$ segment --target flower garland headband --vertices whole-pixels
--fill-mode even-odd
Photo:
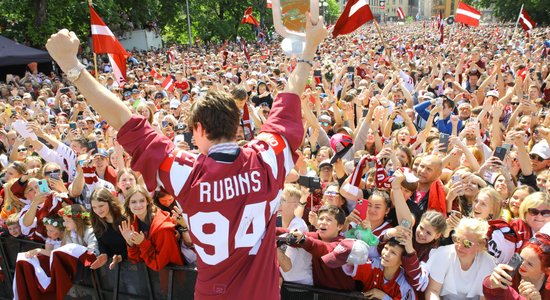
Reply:
[[[75,215],[74,216],[70,205],[68,205],[58,211],[58,215],[63,216],[61,217],[65,216],[69,218],[78,218],[84,220],[89,219],[90,217],[90,213],[88,212],[80,212]]]
[[[50,225],[57,228],[61,229],[65,228],[64,227],[63,221],[51,218],[45,218],[47,217],[43,218],[43,224],[46,225]]]

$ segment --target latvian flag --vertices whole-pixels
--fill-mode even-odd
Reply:
[[[150,73],[154,80],[155,79],[160,79],[162,78],[162,74],[161,76],[153,67],[150,72]]]
[[[479,26],[479,21],[481,17],[481,12],[480,12],[474,8],[460,1],[456,12],[455,22],[459,22],[465,24],[476,27]]]
[[[536,22],[534,22],[530,16],[529,16],[524,8],[522,8],[519,18],[519,23],[521,26],[525,31],[529,31],[530,30],[536,26]]]
[[[401,7],[398,7],[397,12],[399,19],[403,20],[404,18],[405,20],[405,15]]]
[[[63,299],[72,286],[79,269],[90,266],[96,260],[96,256],[85,247],[77,244],[68,244],[52,251],[50,257],[42,255],[27,258],[25,253],[19,253],[17,257],[15,277],[13,283],[14,300],[23,299],[40,299],[44,300],[55,299]]]
[[[272,9],[272,0],[267,0],[266,7],[270,9]]]
[[[118,83],[121,84],[126,81],[126,59],[130,56],[111,31],[106,25],[93,8],[89,5],[91,20],[91,27],[93,46],[93,52],[99,54],[107,53],[115,76]]]
[[[167,75],[165,79],[164,80],[161,85],[163,89],[171,92],[173,91],[175,86],[174,85],[174,79],[171,74]]]

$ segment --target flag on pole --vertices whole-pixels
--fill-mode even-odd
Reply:
[[[531,17],[527,14],[526,10],[522,7],[519,18],[519,23],[521,26],[525,31],[529,31],[530,30],[536,26],[536,22],[533,21]]]
[[[345,8],[335,25],[332,33],[334,37],[341,35],[350,33],[354,31],[370,20],[374,19],[373,15],[367,1],[365,0],[349,0],[347,3]]]
[[[479,21],[481,17],[481,12],[480,12],[474,8],[460,1],[456,12],[455,22],[459,22],[465,24],[476,27],[479,26]]]
[[[126,81],[126,60],[129,54],[120,43],[92,7],[90,5],[91,24],[93,47],[93,51],[96,53],[107,53],[115,76],[118,83],[121,84]]]
[[[401,7],[398,7],[397,12],[399,19],[403,20],[404,18],[405,20],[405,15]]]
[[[438,24],[439,38],[439,43],[443,43],[444,41],[444,21],[442,16],[442,12],[440,9],[440,13],[438,18],[439,22]]]
[[[243,18],[241,20],[241,24],[245,24],[246,23],[251,24],[255,26],[259,26],[259,22],[258,21],[252,14],[252,7],[249,7],[245,10]]]
[[[267,0],[267,2],[266,7],[270,9],[272,9],[272,0]]]
[[[175,86],[174,85],[174,78],[171,76],[173,75],[168,74],[164,80],[161,85],[163,89],[171,92],[173,91]]]
[[[91,27],[93,46],[93,52],[99,54],[107,53],[115,76],[118,83],[121,84],[126,81],[126,60],[130,55],[128,53],[92,7],[93,6],[89,6],[91,19]]]

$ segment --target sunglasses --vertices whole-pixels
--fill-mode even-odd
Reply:
[[[539,215],[539,214],[543,217],[550,217],[550,210],[547,209],[543,210],[539,210],[535,208],[528,208],[528,210],[527,210],[530,215],[535,216]]]
[[[529,154],[530,159],[540,161],[538,162],[542,162],[546,159],[544,159],[540,156],[536,154]]]
[[[262,112],[265,114],[269,114],[271,112],[268,110],[263,110]]]
[[[470,241],[471,240],[463,239],[455,235],[452,236],[453,243],[457,244],[461,244],[465,247],[463,248],[469,249],[473,247],[475,245],[474,242]]]
[[[338,195],[338,192],[332,191],[326,191],[325,190],[324,195],[329,196],[334,196]]]
[[[23,152],[29,150],[26,148],[20,148],[19,147],[18,152]]]
[[[519,102],[510,102],[510,104],[514,106],[518,106],[519,104]]]
[[[530,244],[531,243],[539,246],[543,253],[550,253],[550,246],[549,244],[545,244],[541,241],[535,237],[534,237],[529,240]]]
[[[322,122],[320,123],[322,126],[326,126],[324,127],[331,125],[327,122]]]
[[[47,176],[48,176],[55,173],[59,174],[61,171],[60,169],[56,169],[58,170],[46,171],[43,173]]]

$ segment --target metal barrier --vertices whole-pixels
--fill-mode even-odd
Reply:
[[[123,261],[113,270],[108,269],[107,264],[98,270],[87,269],[85,275],[79,282],[75,282],[65,299],[94,300],[159,299],[193,299],[197,270],[184,266],[169,266],[158,272],[153,271],[146,267],[144,263],[133,264],[128,261]],[[2,271],[5,279],[0,283],[0,299],[13,299],[12,283],[14,276],[17,253],[27,251],[39,247],[43,247],[43,244],[23,239],[8,237],[0,237],[0,255]],[[284,283],[281,289],[281,298],[291,300],[324,300],[365,299],[360,293],[344,293],[316,288],[298,284]]]

